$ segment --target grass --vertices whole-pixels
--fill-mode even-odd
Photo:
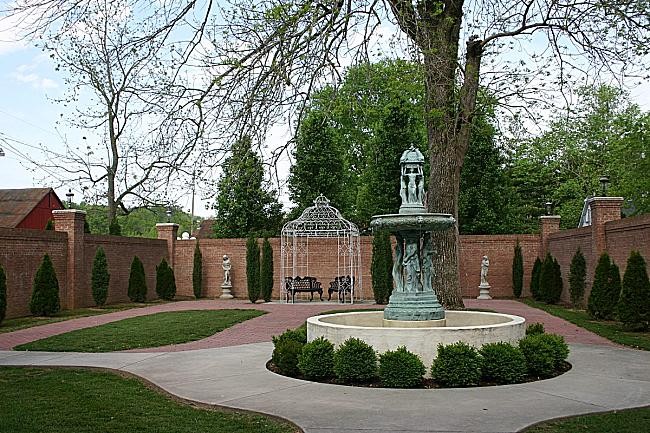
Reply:
[[[137,379],[121,377],[113,373],[72,369],[4,368],[0,370],[0,412],[2,416],[0,424],[0,433],[97,433],[125,432],[156,433],[160,432],[171,433],[191,432],[212,433],[220,432],[229,433],[286,433],[298,431],[293,425],[259,415],[212,409],[202,409],[174,401],[170,398],[148,388]]]
[[[595,433],[608,433],[637,432],[650,431],[650,407],[626,410],[594,415],[587,415],[550,421],[539,424],[525,430],[526,433],[582,433],[586,432]]]
[[[598,321],[591,319],[585,310],[572,309],[564,306],[547,304],[524,298],[523,302],[532,307],[543,310],[553,315],[564,319],[576,325],[586,329],[612,341],[630,347],[645,350],[650,350],[650,332],[633,332],[625,330],[620,322],[610,321]]]
[[[22,317],[18,318],[6,319],[0,324],[0,333],[12,332],[17,330],[78,318],[104,314],[136,308],[140,308],[162,303],[167,303],[168,301],[157,300],[146,303],[131,303],[119,304],[101,307],[76,309],[72,310],[64,310],[51,317],[33,316]]]
[[[89,352],[107,352],[139,348],[156,347],[172,344],[178,344],[201,339],[207,337],[243,321],[266,314],[262,311],[249,309],[245,310],[198,310],[166,312],[126,319],[94,327],[81,329],[16,346],[15,350],[64,351]]]

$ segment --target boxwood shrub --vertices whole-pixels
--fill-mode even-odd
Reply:
[[[482,379],[486,381],[493,382],[500,384],[507,384],[518,383],[522,381],[526,375],[527,370],[526,363],[526,359],[520,349],[507,342],[499,342],[495,343],[489,343],[482,346],[479,352],[482,357]]]
[[[545,331],[543,323],[536,322],[528,325],[525,331],[526,335],[533,335],[544,334]]]
[[[318,338],[304,345],[301,353],[298,357],[298,367],[300,371],[306,378],[318,380],[330,378],[334,376],[334,347],[332,343],[323,337]]]
[[[281,373],[290,376],[295,376],[299,373],[298,364],[298,358],[306,342],[306,330],[302,328],[294,330],[288,330],[278,336],[273,337],[274,348],[272,356],[272,361]]]
[[[481,368],[482,360],[478,351],[473,347],[463,342],[446,345],[438,344],[438,354],[432,365],[431,372],[433,379],[443,385],[450,387],[459,387],[474,386],[478,384],[481,377]]]
[[[352,337],[341,344],[334,354],[334,371],[338,379],[346,383],[357,383],[370,381],[376,377],[377,373],[377,356],[373,348],[362,340]]]
[[[519,346],[526,360],[528,374],[541,377],[549,377],[559,368],[561,364],[568,356],[569,350],[562,336],[551,334],[540,334],[536,335],[530,335],[520,341]]]
[[[387,351],[379,356],[379,377],[383,386],[394,388],[409,388],[421,385],[423,377],[426,372],[426,368],[419,356],[409,351],[403,345],[394,351]]]

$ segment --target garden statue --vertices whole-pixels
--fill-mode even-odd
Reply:
[[[479,295],[476,299],[492,299],[490,295],[489,296],[489,291],[491,287],[487,280],[488,272],[490,263],[488,257],[484,255],[481,262],[480,280],[481,280],[479,287]]]
[[[219,299],[232,299],[233,297],[230,289],[232,288],[231,277],[231,268],[232,266],[228,255],[224,255],[222,262],[222,267],[224,274],[224,280],[221,286],[222,290],[222,294]]]

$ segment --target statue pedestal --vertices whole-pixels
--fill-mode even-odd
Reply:
[[[225,283],[221,285],[222,291],[222,295],[218,298],[221,299],[232,299],[234,298],[232,294],[231,293],[232,284],[228,283]]]
[[[433,292],[394,292],[390,297],[388,306],[384,310],[384,319],[391,321],[435,321],[445,319],[445,314],[444,309]]]
[[[489,295],[489,291],[491,287],[488,283],[483,283],[479,285],[479,295],[476,299],[483,300],[488,300],[493,298]]]

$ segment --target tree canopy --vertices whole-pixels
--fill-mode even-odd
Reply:
[[[281,204],[277,200],[275,192],[265,188],[264,177],[264,168],[260,156],[253,151],[251,137],[245,136],[233,145],[230,156],[223,162],[223,172],[218,184],[218,192],[215,206],[216,210],[216,216],[213,224],[215,236],[219,238],[242,238],[250,236],[276,235],[279,231],[282,220]]]

